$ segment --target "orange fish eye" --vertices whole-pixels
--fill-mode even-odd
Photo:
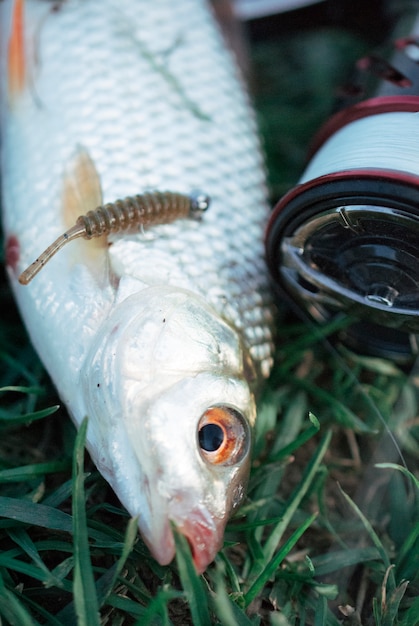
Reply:
[[[229,407],[220,406],[216,406],[208,409],[202,416],[199,422],[198,429],[198,440],[201,454],[206,461],[215,465],[232,465],[238,463],[245,455],[249,447],[249,430],[246,422],[243,416],[237,411]]]

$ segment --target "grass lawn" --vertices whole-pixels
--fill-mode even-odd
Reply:
[[[414,366],[405,372],[390,362],[358,356],[343,349],[332,349],[326,338],[333,328],[317,329],[304,325],[290,311],[279,311],[276,366],[260,403],[255,439],[254,460],[247,499],[227,528],[224,548],[204,575],[196,576],[184,538],[177,537],[177,559],[171,566],[161,567],[151,558],[128,517],[83,450],[83,428],[76,434],[24,332],[4,275],[1,279],[0,367],[0,625],[149,625],[295,626],[419,625],[419,427],[418,406],[419,376]],[[299,180],[311,135],[329,115],[337,88],[345,81],[353,61],[370,47],[372,41],[336,28],[315,28],[255,42],[252,48],[254,93],[267,155],[272,199],[277,199]]]

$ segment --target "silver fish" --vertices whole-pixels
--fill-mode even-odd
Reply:
[[[14,293],[33,342],[76,426],[88,415],[87,447],[95,463],[131,515],[139,517],[139,528],[154,557],[163,565],[174,557],[173,521],[189,540],[198,573],[204,571],[222,545],[225,522],[243,498],[249,467],[252,428],[256,418],[255,395],[271,369],[273,314],[262,245],[267,209],[263,164],[252,111],[233,59],[227,50],[208,6],[202,0],[68,0],[53,3],[42,0],[7,0],[1,4],[1,72],[2,194],[7,266]],[[200,219],[184,218],[150,227],[139,222],[134,232],[110,234],[91,241],[76,239],[61,249],[25,287],[18,282],[19,275],[49,245],[75,223],[78,215],[129,196],[162,190],[189,196],[197,188],[211,196],[211,206]]]

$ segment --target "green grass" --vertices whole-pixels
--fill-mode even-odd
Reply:
[[[155,563],[137,533],[135,520],[130,520],[83,450],[84,427],[76,434],[27,339],[16,312],[7,284],[3,279],[0,336],[0,427],[2,434],[0,448],[0,624],[19,625],[144,625],[301,626],[345,625],[412,626],[419,623],[419,535],[418,466],[419,454],[418,379],[415,372],[403,373],[392,363],[329,350],[322,339],[331,328],[319,333],[283,312],[278,324],[278,351],[275,369],[261,401],[255,435],[254,458],[247,499],[227,528],[224,548],[202,577],[195,574],[186,540],[176,534],[177,560],[166,568]],[[258,70],[258,106],[265,135],[274,197],[295,184],[304,159],[307,141],[332,106],[334,88],[366,44],[342,32],[310,32],[259,45],[254,55]],[[384,425],[390,428],[404,454],[405,467]]]

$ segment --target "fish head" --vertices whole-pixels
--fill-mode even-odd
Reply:
[[[128,297],[116,307],[101,329],[84,364],[81,378],[86,412],[89,418],[88,447],[96,464],[128,511],[139,519],[139,528],[154,557],[162,564],[170,563],[175,553],[172,523],[188,538],[197,572],[202,573],[221,547],[226,522],[243,498],[250,468],[251,432],[255,417],[255,402],[249,385],[247,359],[238,333],[198,296],[187,291],[165,287],[152,287]]]

